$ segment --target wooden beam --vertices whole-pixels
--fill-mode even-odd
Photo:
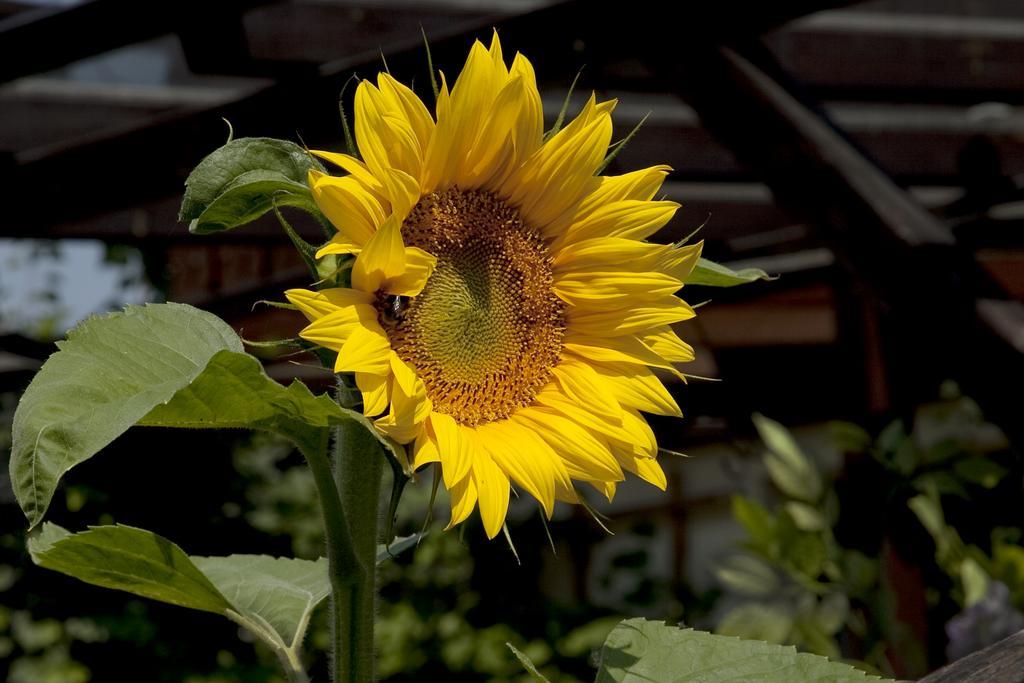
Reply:
[[[767,41],[785,68],[801,81],[814,88],[818,96],[913,101],[977,102],[988,100],[1024,102],[1024,79],[1019,68],[1024,61],[1024,19],[1018,6],[1016,14],[1000,16],[924,13],[869,12],[859,8],[821,13],[795,22],[769,37]]]
[[[921,679],[918,683],[1024,683],[1024,630],[982,650],[971,654],[944,667]]]
[[[173,33],[203,20],[204,16],[209,13],[210,3],[197,0],[139,2],[135,0],[86,0],[80,4],[58,9],[40,9],[17,13],[0,20],[0,82],[56,68],[77,60],[167,33]],[[244,8],[267,0],[219,0],[215,5],[224,12],[229,8],[237,13]]]
[[[851,278],[851,294],[862,283],[880,296],[879,315],[892,403],[898,409],[907,409],[932,396],[940,381],[951,377],[972,386],[972,394],[1018,443],[1024,438],[1024,427],[1006,411],[1005,387],[1024,383],[1024,355],[1009,345],[975,309],[975,294],[990,286],[967,250],[957,250],[951,231],[924,210],[856,149],[814,103],[800,99],[774,77],[787,77],[763,51],[749,47],[759,66],[731,49],[695,46],[672,57],[655,49],[665,41],[653,40],[650,62],[696,108],[713,132],[746,163],[758,170],[784,208],[807,219],[832,247]]]
[[[148,201],[179,191],[186,174],[203,156],[223,142],[223,117],[232,121],[237,133],[294,138],[297,130],[311,146],[339,146],[341,134],[337,114],[337,97],[353,72],[369,74],[379,69],[380,51],[356,55],[322,66],[317,77],[299,77],[269,85],[222,106],[164,114],[143,123],[132,124],[88,136],[61,148],[21,157],[0,176],[6,191],[22,199],[6,222],[22,234],[38,235],[42,225],[91,215],[139,201]],[[430,37],[436,64],[450,69],[462,63],[471,36],[487,37],[493,27],[501,29],[506,43],[536,58],[538,71],[570,75],[580,63],[598,62],[608,50],[638,51],[641,35],[628,39],[631,33],[583,0],[564,0],[525,15],[449,26]],[[750,11],[744,3],[742,12],[729,1],[696,6],[686,28],[697,36],[734,39],[755,34],[811,10],[841,4],[838,0],[802,0],[782,5],[764,4]],[[418,83],[425,83],[425,63],[421,38],[392,45],[386,51],[391,71],[405,79],[419,74]],[[46,212],[34,208],[46,205]]]

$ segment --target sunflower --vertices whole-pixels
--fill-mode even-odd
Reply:
[[[314,152],[346,173],[339,176],[310,171],[309,181],[316,203],[338,232],[316,255],[353,254],[350,288],[287,291],[287,298],[311,321],[300,336],[337,353],[335,372],[352,373],[363,398],[363,410],[385,434],[411,447],[413,468],[438,462],[451,500],[451,526],[462,523],[478,505],[485,532],[492,538],[503,528],[512,483],[535,497],[549,517],[556,501],[581,502],[575,482],[589,483],[611,500],[626,471],[665,489],[655,436],[641,413],[680,416],[680,409],[653,369],[681,375],[673,364],[693,360],[693,351],[670,327],[695,315],[692,308],[676,296],[700,256],[700,244],[680,247],[643,241],[669,222],[679,204],[653,199],[670,169],[662,165],[615,176],[598,175],[611,143],[614,100],[598,102],[593,94],[573,121],[545,139],[541,101],[531,63],[519,53],[507,67],[496,32],[488,49],[476,41],[458,78],[450,91],[442,73],[434,117],[413,91],[385,73],[358,86],[354,108],[355,138],[362,160],[340,153]]]

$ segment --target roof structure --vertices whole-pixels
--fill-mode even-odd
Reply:
[[[303,281],[303,271],[272,221],[213,237],[193,237],[175,220],[183,179],[200,158],[224,141],[226,118],[239,135],[277,135],[320,147],[340,147],[339,96],[351,98],[350,80],[387,67],[402,78],[427,82],[421,30],[428,35],[436,64],[453,72],[471,39],[497,28],[506,42],[535,60],[549,112],[555,111],[569,82],[581,68],[581,87],[621,99],[616,121],[623,135],[650,113],[644,128],[614,163],[622,169],[666,161],[676,169],[665,190],[685,207],[664,238],[676,239],[703,223],[708,255],[762,267],[783,277],[741,292],[720,293],[687,332],[712,352],[695,373],[725,376],[730,388],[693,385],[694,408],[708,417],[739,417],[769,393],[782,416],[861,415],[913,405],[945,378],[956,378],[998,418],[1005,385],[1021,378],[1024,320],[1020,200],[1024,158],[1024,14],[1013,0],[877,0],[868,3],[810,0],[756,9],[731,1],[697,5],[682,24],[658,21],[656,4],[614,13],[579,0],[505,0],[485,6],[458,0],[324,0],[138,3],[121,0],[87,0],[62,9],[40,9],[7,1],[0,9],[0,174],[8,201],[0,236],[86,237],[136,246],[164,268],[169,297],[208,306],[259,337],[288,326],[280,315],[250,313],[251,302]]]

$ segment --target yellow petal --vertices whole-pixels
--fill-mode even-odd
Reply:
[[[517,484],[533,496],[541,505],[549,519],[553,512],[556,481],[571,488],[571,481],[560,461],[551,449],[530,431],[511,421],[506,420],[484,424],[477,428],[480,443],[499,467]]]
[[[620,404],[649,413],[680,417],[682,414],[675,400],[653,372],[642,366],[617,363],[595,363],[594,368],[603,381],[608,383]]]
[[[695,354],[692,346],[683,341],[669,326],[660,326],[641,336],[642,343],[653,352],[669,361],[676,362],[689,362],[695,360]]]
[[[340,167],[346,171],[354,178],[360,181],[368,190],[380,198],[385,197],[385,188],[364,163],[356,158],[346,154],[315,150],[309,150],[312,154]]]
[[[389,110],[393,112],[401,112],[409,128],[415,135],[421,154],[425,154],[429,141],[434,129],[434,121],[429,112],[420,99],[412,90],[386,73],[379,73],[378,78],[378,86],[382,94],[389,105]]]
[[[494,462],[487,453],[478,449],[474,457],[472,476],[477,488],[479,509],[485,531],[489,539],[494,538],[503,527],[509,503],[510,486],[508,476]]]
[[[587,482],[599,492],[603,494],[609,502],[613,502],[617,487],[615,482]]]
[[[610,306],[628,306],[637,302],[655,300],[671,295],[680,289],[683,285],[681,281],[659,272],[643,272],[620,271],[616,272],[571,272],[556,276],[553,286],[554,293],[565,302],[577,306],[605,310]]]
[[[318,207],[322,211],[339,233],[338,240],[346,243],[350,243],[360,247],[367,242],[382,223],[385,217],[385,212],[380,199],[372,193],[358,180],[351,176],[341,177],[328,176],[311,170],[309,174],[311,191]]]
[[[623,469],[634,474],[664,491],[667,487],[667,478],[662,468],[656,459],[652,457],[636,457],[625,450],[613,450],[619,463]]]
[[[384,281],[404,274],[406,266],[405,257],[406,251],[400,231],[400,222],[391,216],[366,244],[362,252],[357,256],[352,269],[352,283],[354,288],[369,292],[376,292]]]
[[[568,329],[575,333],[593,337],[604,336],[617,336],[642,332],[652,328],[693,318],[696,314],[687,303],[673,296],[667,296],[662,299],[654,301],[643,301],[633,306],[625,305],[602,310],[595,308],[580,309],[575,307],[570,308],[568,312]]]
[[[601,176],[573,212],[561,217],[549,227],[549,234],[556,235],[567,231],[571,225],[586,221],[595,210],[615,202],[626,200],[649,200],[655,196],[671,168],[664,165],[660,165],[617,176]]]
[[[661,466],[657,460],[653,458],[638,458],[634,460],[634,468],[629,468],[629,470],[644,480],[652,484],[663,491],[667,489],[667,478]]]
[[[422,154],[417,137],[409,121],[402,113],[390,110],[387,99],[377,87],[366,80],[358,85],[354,102],[354,125],[357,145],[367,167],[384,186],[389,199],[395,202],[391,180],[392,172],[397,169],[414,178],[419,178],[422,164]]]
[[[702,251],[703,241],[696,244],[670,249],[661,255],[656,266],[658,270],[684,282],[689,278],[699,259]]]
[[[320,259],[325,256],[334,254],[345,255],[358,255],[362,250],[362,243],[356,242],[339,231],[323,246],[315,253],[315,258]]]
[[[651,236],[663,227],[674,216],[680,205],[672,201],[655,201],[623,200],[598,207],[584,219],[575,223],[562,233],[546,233],[547,237],[556,237],[554,245],[559,246],[563,244],[600,237],[620,237],[641,240]]]
[[[531,63],[522,55],[517,53],[510,69],[510,78],[517,77],[522,81],[522,98],[519,111],[512,132],[515,155],[513,165],[516,169],[539,148],[543,139],[544,126],[542,102],[537,86],[535,73]]]
[[[537,405],[568,419],[596,435],[610,446],[630,447],[630,435],[622,426],[623,409],[616,403],[617,413],[613,415],[600,414],[590,410],[588,406],[580,404],[557,390],[545,390],[538,393],[534,400]]]
[[[666,165],[658,165],[615,176],[601,176],[599,185],[583,200],[575,217],[575,221],[583,221],[596,209],[616,202],[628,200],[647,201],[652,199],[660,189],[671,168]]]
[[[363,403],[363,413],[368,416],[377,416],[387,410],[390,399],[390,393],[391,381],[390,377],[360,372],[355,374],[356,383],[362,395]]]
[[[576,423],[563,416],[543,408],[530,406],[517,412],[512,418],[521,424],[531,426],[541,438],[545,440],[562,459],[571,478],[589,481],[599,481],[622,480],[623,476],[620,468],[606,445]]]
[[[555,273],[565,273],[575,271],[608,271],[622,268],[623,264],[629,264],[631,269],[652,270],[668,247],[632,239],[616,237],[600,237],[575,242],[565,245],[554,254],[553,261]]]
[[[440,456],[436,444],[430,436],[424,430],[416,439],[414,443],[412,466],[413,470],[417,470],[421,467],[429,463],[440,462]]]
[[[420,294],[436,265],[436,257],[416,247],[405,247],[405,268],[402,274],[389,278],[382,283],[382,289],[391,294],[413,297]]]
[[[671,370],[673,365],[634,334],[615,337],[592,337],[574,333],[565,335],[563,346],[567,352],[590,361],[603,362],[625,362],[652,366]]]
[[[658,453],[657,441],[653,431],[645,419],[637,411],[630,409],[624,409],[622,416],[622,427],[631,435],[630,443],[633,448],[633,453],[638,457],[644,457],[655,458]]]
[[[460,175],[475,141],[475,134],[483,126],[495,97],[507,79],[507,72],[503,65],[498,68],[492,54],[477,40],[471,48],[465,66],[457,79],[449,97],[444,86],[439,94],[437,112],[437,127],[427,149],[422,190],[445,189]]]
[[[391,393],[391,409],[386,416],[378,419],[375,423],[378,428],[400,443],[408,443],[420,435],[423,424],[430,414],[431,402],[426,393],[425,385],[415,374],[412,368],[392,352],[390,359],[394,380]]]
[[[474,477],[466,476],[453,486],[446,486],[451,499],[452,515],[446,530],[450,529],[462,522],[472,513],[477,501],[477,489]]]
[[[315,319],[299,333],[302,338],[329,349],[339,351],[348,340],[354,331],[363,325],[362,321],[376,315],[372,307],[365,305],[356,305],[342,308],[338,308]]]
[[[509,169],[513,164],[514,143],[512,133],[520,112],[524,91],[522,79],[517,76],[509,81],[501,90],[490,107],[490,115],[484,120],[474,143],[453,179],[455,184],[461,187],[490,186],[493,176]]]
[[[577,361],[571,358],[566,358],[552,369],[552,376],[562,391],[569,397],[581,405],[586,405],[593,411],[612,418],[617,419],[621,409],[613,394],[609,391],[607,386],[587,363]]]
[[[315,320],[339,309],[361,304],[366,305],[372,303],[372,296],[365,292],[344,288],[330,288],[325,290],[314,291],[302,289],[291,289],[286,291],[285,295],[289,302],[296,306],[311,321]]]
[[[376,311],[370,308],[371,314],[362,314],[358,325],[353,327],[343,346],[339,350],[335,368],[335,372],[360,372],[381,375],[387,375],[390,371],[391,346],[387,336],[376,320]]]
[[[474,455],[474,444],[468,431],[456,422],[451,416],[435,412],[430,415],[428,422],[435,439],[442,463],[442,472],[446,488],[451,490],[453,486],[467,477],[471,469]]]
[[[592,97],[585,110],[575,121],[554,136],[534,153],[518,171],[510,176],[499,192],[520,209],[521,214],[526,222],[543,232],[551,224],[563,214],[573,211],[598,182],[594,177],[594,172],[605,156],[612,133],[611,116],[605,111],[598,113]]]

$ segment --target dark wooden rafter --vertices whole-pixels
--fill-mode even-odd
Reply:
[[[919,683],[1024,683],[1024,631],[1020,631],[980,651],[973,653],[938,670],[921,679]]]
[[[816,104],[800,93],[768,55],[755,44],[744,50],[753,60],[730,48],[706,43],[690,47],[674,60],[660,51],[648,52],[650,63],[698,112],[710,131],[764,178],[782,206],[816,226],[863,291],[848,290],[849,297],[878,297],[876,314],[881,320],[893,407],[907,409],[931,397],[940,380],[953,377],[978,398],[992,417],[1020,444],[1024,434],[1005,397],[1003,386],[1024,380],[1024,356],[1008,348],[1010,338],[1021,335],[1021,322],[1009,336],[976,310],[977,293],[995,290],[967,252],[957,248],[951,230],[916,203],[837,129]]]
[[[135,0],[86,0],[79,4],[64,8],[54,9],[43,8],[18,12],[0,20],[0,82],[61,67],[74,61],[164,34],[190,30],[192,26],[201,24],[210,15],[238,14],[245,9],[271,0],[218,0],[215,4],[198,0],[181,0],[177,2],[139,2]]]
[[[768,181],[781,203],[816,225],[827,225],[841,261],[862,274],[870,271],[884,302],[902,313],[892,315],[897,331],[923,330],[941,319],[947,328],[966,329],[978,321],[965,284],[976,276],[954,245],[948,230],[912,201],[881,172],[814,106],[792,95],[781,71],[766,73],[763,58],[754,63],[719,45],[745,44],[768,29],[815,10],[851,4],[844,1],[807,1],[753,7],[726,2],[693,7],[685,25],[666,26],[662,35],[646,11],[613,20],[582,0],[563,0],[524,15],[484,17],[469,14],[430,35],[435,62],[451,69],[461,64],[469,37],[486,38],[491,26],[499,29],[507,43],[533,56],[541,73],[568,80],[579,63],[591,66],[644,54],[656,82],[683,95],[717,137]],[[282,71],[277,81],[224,104],[198,104],[190,109],[165,111],[67,145],[33,149],[16,157],[3,173],[6,188],[20,198],[5,224],[16,234],[36,234],[57,223],[78,220],[122,207],[126,196],[135,201],[157,201],[178,193],[187,170],[224,139],[222,116],[231,120],[237,133],[302,138],[311,145],[337,145],[341,134],[336,112],[337,96],[351,74],[367,75],[381,69],[381,51],[367,51],[310,70]],[[154,12],[129,33],[132,40],[172,30],[180,33],[194,67],[245,72],[241,12],[255,4],[240,1],[218,10],[215,24],[234,37],[221,52],[200,50],[208,34]],[[405,79],[427,80],[422,44],[416,35],[387,47],[388,68]],[[923,366],[944,367],[943,346],[933,338],[924,352],[907,354]],[[110,12],[122,4],[114,0],[95,0],[81,7]],[[74,41],[60,59],[82,56],[87,49]],[[918,334],[895,334],[900,344],[922,339]],[[68,16],[47,18],[51,26],[67,26]],[[113,39],[105,33],[94,44],[108,49]],[[78,32],[87,32],[88,17],[79,14]],[[899,264],[899,268],[879,269],[878,263]],[[930,309],[917,302],[945,302]],[[114,169],[106,178],[93,169]]]
[[[381,68],[381,52],[374,50],[326,64],[315,75],[301,74],[279,81],[223,105],[167,112],[65,145],[33,150],[30,154],[17,156],[0,179],[8,190],[24,199],[7,222],[16,234],[36,234],[46,225],[96,214],[122,205],[125,196],[144,201],[179,192],[184,175],[203,155],[223,142],[224,128],[220,118],[230,119],[239,135],[268,135],[295,139],[297,130],[309,144],[337,144],[341,134],[336,112],[338,94],[352,74],[371,74]],[[514,17],[475,18],[449,26],[429,38],[437,65],[460,65],[469,36],[485,37],[492,27],[500,29],[508,44],[537,57],[538,70],[553,74],[560,69],[569,80],[578,64],[594,63],[610,52],[629,53],[641,39],[625,40],[620,27],[582,0],[563,0],[538,10]],[[737,23],[729,2],[695,8],[687,29],[696,34],[724,37],[752,36],[807,12],[848,2],[805,0],[743,12],[745,21]],[[404,77],[426,78],[422,41],[414,36],[387,49],[388,68]],[[103,178],[95,169],[111,169],[114,175]],[[91,4],[116,3],[112,0],[96,0]],[[77,30],[89,32],[85,22]],[[34,208],[46,204],[46,213]]]

